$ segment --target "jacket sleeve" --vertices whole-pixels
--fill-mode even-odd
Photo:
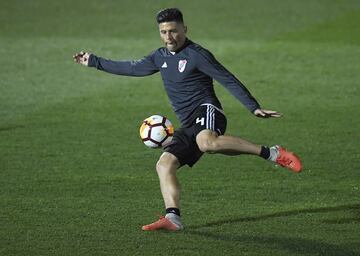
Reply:
[[[252,112],[260,107],[259,103],[255,99],[248,90],[237,78],[215,59],[215,58],[209,51],[202,48],[198,51],[195,52],[198,54],[197,58],[197,68],[202,72],[213,78],[221,84],[234,96],[250,111]]]
[[[153,53],[143,58],[138,60],[120,60],[118,61],[110,60],[91,54],[89,58],[89,67],[94,67],[100,70],[110,73],[119,75],[130,76],[145,76],[153,74],[159,71],[154,62],[153,57],[154,53]]]

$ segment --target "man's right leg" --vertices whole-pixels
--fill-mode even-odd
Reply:
[[[180,165],[179,161],[172,153],[164,152],[157,163],[156,168],[160,183],[161,192],[163,197],[167,213],[165,217],[161,217],[160,220],[148,225],[143,226],[142,229],[148,231],[156,230],[160,229],[164,229],[172,231],[180,230],[184,227],[181,225],[179,206],[180,208],[180,185],[176,176],[176,172]]]
[[[160,186],[166,209],[171,208],[179,208],[180,192],[180,185],[176,176],[176,172],[180,165],[179,161],[172,153],[164,152],[157,163],[156,168],[160,183]]]

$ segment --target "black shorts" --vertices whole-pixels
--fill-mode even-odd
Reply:
[[[175,131],[174,136],[172,140],[164,149],[165,151],[170,153],[176,156],[181,165],[181,166],[186,164],[191,167],[200,159],[203,153],[199,148],[196,142],[196,138],[197,134],[206,129],[214,131],[219,135],[224,134],[226,129],[227,121],[223,111],[220,109],[210,104],[202,104],[195,110],[191,116],[192,121],[190,126],[181,128]]]

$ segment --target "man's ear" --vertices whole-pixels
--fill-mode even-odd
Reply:
[[[187,33],[187,26],[184,26],[184,32]]]

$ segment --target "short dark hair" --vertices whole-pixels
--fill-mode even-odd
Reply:
[[[156,19],[158,24],[165,22],[171,22],[175,21],[176,22],[183,23],[183,16],[181,11],[177,8],[165,8],[167,9],[160,10],[157,14]]]

